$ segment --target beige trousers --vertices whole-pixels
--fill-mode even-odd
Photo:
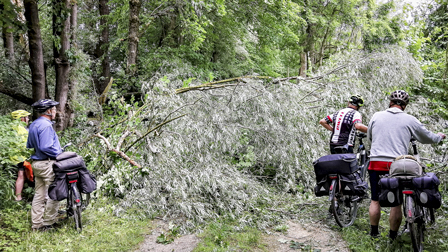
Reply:
[[[52,166],[55,161],[53,160],[45,160],[43,161],[33,161],[32,164],[33,171],[35,183],[35,193],[32,204],[31,216],[32,220],[32,228],[39,228],[45,225],[51,225],[55,223],[57,219],[56,218],[58,214],[59,202],[51,200],[48,196],[48,191],[49,185],[53,182],[55,177]]]

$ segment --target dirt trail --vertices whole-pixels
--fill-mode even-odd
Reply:
[[[288,226],[287,233],[282,233],[276,232],[268,235],[264,235],[263,241],[266,245],[266,251],[274,252],[297,251],[301,251],[301,249],[308,251],[314,251],[329,252],[333,251],[346,252],[350,251],[338,232],[332,230],[321,223],[300,223],[289,221],[284,224]],[[155,228],[153,229],[151,234],[146,236],[145,240],[136,251],[176,252],[190,252],[196,247],[200,240],[194,234],[183,236],[178,238],[172,243],[167,245],[156,243],[156,239],[162,232],[166,233],[168,229],[168,224],[159,220],[154,222]]]

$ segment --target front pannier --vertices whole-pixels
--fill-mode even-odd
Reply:
[[[415,160],[410,158],[406,158],[406,156],[404,156],[404,158],[396,160],[391,164],[389,174],[393,177],[407,178],[411,178],[422,175],[422,168],[420,164],[420,163]]]
[[[401,205],[403,201],[403,196],[400,192],[399,183],[399,179],[394,177],[384,177],[386,178],[381,178],[379,182],[380,192],[379,199],[379,203],[381,207],[393,207]]]
[[[368,186],[367,182],[363,181],[362,180],[360,175],[359,172],[355,172],[351,174],[343,174],[339,175],[341,185],[342,193],[345,195],[351,195],[364,196],[367,191],[368,187]]]
[[[317,178],[317,184],[314,189],[315,195],[318,197],[324,196],[328,196],[331,183],[331,180],[327,177],[329,176],[323,176],[319,178]]]
[[[350,174],[354,172],[358,169],[356,154],[350,153],[345,153],[343,154],[333,154],[324,156],[320,158],[313,162],[315,174],[316,174],[316,178],[319,178],[329,174]]]
[[[438,188],[440,181],[434,173],[428,173],[421,177],[413,178],[413,183],[416,194],[417,204],[418,204],[424,207],[433,208],[438,209],[441,205],[441,195]]]

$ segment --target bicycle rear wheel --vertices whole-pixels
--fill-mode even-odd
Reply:
[[[334,196],[329,198],[332,198],[331,203],[332,212],[336,222],[340,227],[347,227],[353,224],[356,218],[358,207],[358,202],[352,202],[352,196],[344,195],[340,194],[337,189],[337,180],[333,180],[330,192],[330,194]]]
[[[410,232],[412,243],[413,248],[414,252],[423,252],[423,236],[424,222],[421,210],[419,206],[415,204],[414,200],[412,196],[406,195],[406,218]]]
[[[75,223],[75,227],[78,232],[80,232],[82,231],[82,227],[81,212],[82,211],[80,202],[81,198],[81,194],[80,194],[76,184],[73,184],[71,188],[72,192],[72,197],[71,201],[72,205],[72,209]]]

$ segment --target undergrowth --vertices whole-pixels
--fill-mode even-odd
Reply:
[[[5,210],[1,212],[0,225],[0,251],[129,251],[136,247],[136,245],[144,239],[144,235],[150,226],[150,222],[148,219],[128,218],[120,218],[113,214],[113,210],[116,202],[103,199],[92,203],[82,214],[83,228],[82,233],[78,233],[74,227],[74,223],[72,219],[62,221],[62,225],[56,229],[49,230],[45,232],[37,232],[31,230],[30,211],[31,207],[29,204],[18,206],[14,209]]]

